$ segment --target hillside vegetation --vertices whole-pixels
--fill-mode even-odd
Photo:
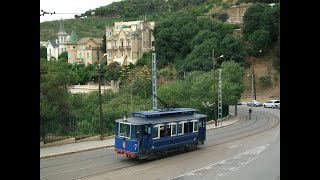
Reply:
[[[210,121],[213,117],[213,97],[218,95],[217,85],[214,95],[212,49],[216,58],[215,70],[222,69],[223,86],[223,107],[226,117],[229,106],[237,103],[239,99],[244,100],[250,99],[251,87],[250,79],[251,67],[255,68],[257,97],[262,101],[268,98],[279,96],[280,68],[280,2],[272,6],[265,3],[255,3],[247,10],[243,18],[243,26],[228,24],[224,23],[225,18],[214,19],[210,16],[199,16],[209,11],[213,7],[218,5],[226,8],[231,5],[229,1],[209,0],[190,1],[169,0],[173,7],[179,7],[176,12],[169,13],[170,9],[164,9],[159,13],[152,14],[153,11],[145,11],[152,13],[137,17],[125,17],[125,11],[114,14],[110,17],[97,13],[93,16],[71,20],[64,21],[66,31],[75,30],[80,38],[86,36],[103,37],[105,25],[111,25],[114,20],[136,20],[141,17],[147,17],[148,21],[157,20],[158,24],[154,30],[159,82],[158,87],[158,96],[167,103],[168,107],[189,107],[198,109],[200,113],[207,114]],[[152,96],[151,79],[141,75],[143,70],[151,72],[151,52],[143,54],[142,58],[138,60],[136,65],[131,64],[123,67],[116,63],[112,63],[108,66],[102,65],[103,71],[98,72],[96,64],[85,66],[81,64],[68,64],[64,57],[56,61],[48,61],[40,58],[41,71],[40,86],[40,108],[41,136],[51,133],[70,135],[83,134],[95,134],[100,132],[99,123],[98,93],[70,95],[67,87],[73,84],[85,84],[93,80],[97,83],[97,74],[102,73],[103,83],[121,78],[119,93],[107,92],[102,95],[103,115],[103,130],[105,134],[114,134],[114,119],[130,116],[130,112],[152,109]],[[58,21],[42,23],[41,32],[48,33],[41,38],[55,38],[59,27]],[[138,4],[153,1],[135,0],[137,12],[139,12]],[[234,33],[237,28],[241,28],[242,33]],[[167,106],[159,103],[158,108],[163,108]],[[130,0],[118,2],[124,4],[130,1]],[[181,6],[178,2],[182,4],[186,2],[185,6]],[[217,78],[219,71],[215,71]],[[118,4],[114,3],[110,8]]]

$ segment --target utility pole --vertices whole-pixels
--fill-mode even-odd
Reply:
[[[219,83],[218,90],[218,119],[220,119],[221,123],[221,127],[222,125],[222,120],[221,122],[222,116],[222,82],[221,71],[222,71],[220,67],[219,72],[219,81],[218,85]]]
[[[213,106],[214,104],[213,109],[213,118],[215,122],[215,126],[217,126],[216,113],[216,102],[215,104],[216,100],[216,96],[215,95],[216,93],[215,88],[216,90],[215,84],[216,86],[215,70],[215,64],[216,62],[214,56],[214,49],[212,49],[212,53],[213,65],[213,79],[214,77],[213,82],[214,85],[213,90]]]
[[[156,53],[152,53],[152,85],[153,101],[153,110],[156,110],[157,108],[157,82],[156,67]]]
[[[214,104],[213,110],[213,114],[214,112],[213,117],[215,122],[215,126],[217,126],[216,111],[216,98],[215,93],[216,95],[216,89],[215,85],[216,85],[215,69],[216,59],[224,57],[224,55],[222,55],[217,58],[214,57],[214,49],[212,49],[212,53],[213,67],[213,75],[214,81],[213,79],[214,83],[213,81],[214,86],[213,89],[214,87],[213,98],[213,106]]]
[[[255,81],[254,69],[252,65],[252,85],[253,97],[255,101],[256,99],[256,94]]]
[[[98,81],[99,97],[99,106],[100,122],[100,126],[101,140],[103,140],[103,136],[102,121],[103,117],[102,116],[102,102],[101,87],[101,77],[100,79],[101,75],[100,77],[101,73],[101,65],[99,57],[99,50],[97,55],[98,63]],[[105,53],[102,58],[106,55]]]
[[[100,76],[101,70],[100,72],[101,66],[99,58],[99,52],[98,54],[98,81],[99,87],[98,85],[99,89],[99,105],[100,121],[100,126],[101,140],[103,139],[102,123],[102,104],[101,89],[101,81]]]

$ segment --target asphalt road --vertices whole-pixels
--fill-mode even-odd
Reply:
[[[128,159],[124,156],[118,155],[115,153],[113,148],[95,150],[40,160],[40,179],[143,179],[154,179],[158,180],[163,179],[224,179],[228,180],[235,179],[280,179],[280,110],[258,107],[253,108],[252,120],[247,120],[247,106],[243,105],[238,107],[241,120],[237,123],[231,126],[207,131],[207,140],[204,145],[194,151],[152,161],[139,161],[132,159]]]

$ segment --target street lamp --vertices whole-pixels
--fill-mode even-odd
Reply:
[[[98,81],[99,81],[98,83],[99,87],[98,85],[99,89],[99,104],[100,120],[100,126],[101,136],[101,140],[103,139],[103,135],[102,124],[102,104],[101,89],[101,83],[100,74],[100,70],[101,66],[99,56],[98,58]],[[105,53],[101,59],[103,59],[107,54]]]
[[[216,60],[220,58],[224,57],[224,55],[222,55],[216,58],[214,56],[214,49],[212,49],[212,53],[213,67],[213,74],[214,80],[213,84],[214,84],[213,101],[213,106],[214,104],[213,111],[213,115],[214,115],[213,117],[215,122],[215,126],[217,126],[216,113],[216,98],[215,94],[216,94],[215,88],[216,90],[215,86],[216,82],[215,75],[215,68]]]

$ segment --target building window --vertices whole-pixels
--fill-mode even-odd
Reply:
[[[154,46],[154,41],[151,41],[151,45]]]
[[[75,49],[75,46],[73,46],[73,49]]]
[[[81,60],[82,58],[82,53],[80,51],[79,56]]]
[[[90,59],[90,55],[87,51],[87,59]]]
[[[108,58],[112,58],[112,53],[110,52],[108,52]]]

